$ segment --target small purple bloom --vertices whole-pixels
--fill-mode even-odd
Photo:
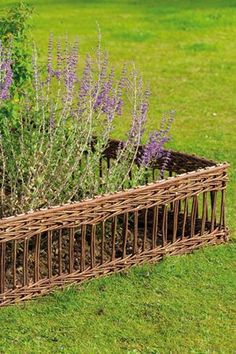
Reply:
[[[10,94],[10,88],[12,84],[13,80],[13,74],[11,65],[12,65],[11,55],[10,50],[8,50],[4,49],[0,41],[0,100],[5,100],[9,98]]]
[[[164,146],[171,138],[169,134],[170,129],[174,118],[174,112],[170,112],[170,116],[168,120],[164,116],[162,120],[160,129],[149,136],[149,139],[144,148],[142,155],[140,159],[140,163],[146,167],[148,167],[154,162],[158,159],[163,158],[164,160],[163,167],[162,165],[161,171],[161,175],[163,175],[164,170],[166,167],[170,159],[170,154],[168,151],[167,155],[164,149]]]

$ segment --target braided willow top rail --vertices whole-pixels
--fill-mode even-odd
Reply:
[[[156,205],[164,205],[179,200],[197,195],[204,192],[225,190],[228,179],[226,172],[229,164],[224,163],[183,174],[176,177],[169,177],[168,179],[151,183],[147,185],[111,194],[100,196],[79,202],[56,207],[47,208],[47,209],[21,215],[5,218],[0,221],[0,242],[8,240],[15,240],[45,232],[63,228],[67,228],[83,224],[95,224],[117,215],[125,213],[152,207]]]

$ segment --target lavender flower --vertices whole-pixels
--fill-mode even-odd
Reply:
[[[103,84],[100,90],[98,93],[93,107],[95,111],[101,110],[102,112],[106,114],[109,120],[111,120],[113,116],[113,112],[115,111],[117,104],[118,106],[118,101],[116,95],[116,93],[113,87],[114,79],[114,71],[112,70],[109,75],[107,79],[104,72],[103,75],[102,80],[106,79]]]
[[[12,65],[11,55],[10,50],[6,50],[2,45],[0,41],[0,100],[5,100],[9,98],[10,94],[10,88],[12,84],[13,80],[13,74],[11,65]]]
[[[48,56],[47,61],[48,61],[47,65],[48,79],[50,79],[52,75],[53,70],[52,65],[53,49],[53,36],[51,32],[49,39],[48,46]]]
[[[56,68],[55,72],[54,72],[57,79],[60,80],[60,79],[62,75],[63,59],[61,44],[61,41],[59,37],[57,41],[56,58]]]
[[[164,157],[164,151],[164,146],[171,138],[169,134],[170,129],[174,118],[174,113],[173,110],[170,114],[169,120],[164,116],[162,120],[160,129],[151,134],[150,133],[149,139],[144,148],[142,155],[140,159],[140,163],[146,167],[148,167],[154,162],[158,159]],[[167,161],[170,157],[169,155],[165,155],[167,160],[164,158],[164,162],[165,166],[164,167],[166,167]],[[163,169],[163,165],[162,168]]]
[[[149,94],[150,96],[149,90],[146,89],[143,94],[143,83],[141,78],[140,77],[137,87],[137,92],[136,94],[139,98],[139,102],[135,104],[135,108],[133,114],[132,126],[128,134],[128,139],[136,144],[140,144],[145,129],[144,129],[147,118],[148,108],[148,102]]]
[[[78,104],[77,102],[78,110],[78,115],[83,114],[84,111],[86,111],[86,106],[88,99],[89,94],[91,90],[92,79],[91,66],[91,60],[90,56],[87,56],[86,59],[85,66],[83,72],[82,77],[80,81],[80,86],[78,94]]]
[[[163,159],[164,160],[160,170],[160,178],[163,179],[164,177],[164,172],[168,165],[171,160],[171,151],[169,150],[166,152],[163,151],[162,157]]]
[[[71,103],[73,99],[73,90],[74,86],[77,81],[77,73],[78,53],[78,42],[77,40],[71,48],[67,48],[67,52],[66,65],[64,76],[66,92],[67,96],[66,98],[67,102]]]

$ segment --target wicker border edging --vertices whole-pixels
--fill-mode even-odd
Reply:
[[[167,168],[170,177],[160,181],[155,181],[155,171],[162,163],[158,160],[152,167],[152,180],[143,186],[78,202],[27,213],[27,214],[0,219],[0,307],[33,298],[50,292],[53,288],[84,281],[91,278],[109,274],[146,262],[157,262],[166,255],[174,255],[187,253],[206,245],[222,243],[228,241],[228,229],[225,222],[225,190],[228,179],[227,175],[228,163],[219,164],[194,156],[172,151],[172,158]],[[108,168],[111,160],[115,158],[118,141],[111,141],[104,157]]]
[[[196,171],[186,173],[160,181],[154,182],[146,186],[142,186],[127,190],[96,197],[79,202],[49,208],[21,215],[5,218],[0,220],[0,243],[3,241],[17,239],[23,237],[30,237],[42,232],[55,230],[59,228],[72,227],[77,224],[97,223],[102,220],[129,211],[139,210],[160,204],[165,204],[179,200],[186,196],[191,197],[200,193],[226,189],[225,185],[228,180],[227,174],[221,175],[228,169],[229,165],[225,163],[203,169]],[[152,200],[146,200],[147,192]],[[114,202],[118,204],[114,209]],[[132,208],[130,205],[130,200],[132,200]],[[144,198],[140,197],[143,192]],[[164,188],[166,193],[162,192]],[[208,183],[209,178],[210,186]]]
[[[200,237],[198,236],[192,239],[177,240],[175,243],[169,243],[164,247],[160,247],[140,253],[141,254],[130,255],[125,258],[122,258],[99,265],[93,268],[89,268],[82,272],[78,271],[64,276],[58,276],[54,277],[50,280],[42,280],[37,283],[21,288],[20,292],[17,290],[8,291],[4,295],[0,295],[0,307],[5,305],[12,304],[12,300],[16,303],[25,300],[31,299],[40,295],[45,295],[50,292],[56,287],[61,287],[65,285],[72,285],[76,283],[81,283],[90,279],[98,277],[105,276],[122,271],[131,267],[145,263],[154,263],[162,260],[164,256],[172,256],[185,254],[193,252],[193,251],[208,245],[218,245],[228,241],[228,229],[219,231],[216,230],[210,234],[206,234]],[[45,288],[42,290],[42,286]]]

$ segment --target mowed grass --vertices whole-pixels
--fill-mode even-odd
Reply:
[[[102,353],[182,353],[236,353],[235,312],[236,308],[233,300],[236,292],[235,271],[236,267],[235,252],[236,244],[229,245],[201,250],[191,255],[168,258],[158,265],[147,265],[135,268],[128,272],[115,275],[86,283],[79,289],[73,288],[58,292],[44,298],[26,303],[20,306],[14,306],[1,309],[0,353]]]
[[[124,1],[115,1],[38,0],[30,2],[36,7],[33,22],[33,36],[44,57],[46,51],[49,32],[59,35],[67,33],[71,39],[79,35],[81,56],[97,44],[97,21],[101,28],[104,46],[110,52],[110,60],[118,70],[123,63],[135,61],[137,67],[150,85],[152,93],[148,128],[152,130],[158,127],[163,112],[170,109],[176,109],[176,119],[172,129],[173,141],[169,144],[172,148],[204,156],[219,161],[227,161],[231,163],[230,180],[227,197],[227,218],[233,239],[236,227],[236,187],[236,61],[236,1],[229,0],[181,1],[136,0]],[[117,275],[91,282],[80,287],[80,291],[70,289],[24,305],[5,308],[0,311],[1,332],[0,337],[0,353],[40,353],[44,352],[89,353],[236,353],[235,318],[235,296],[236,288],[235,259],[235,242],[225,246],[208,248],[191,255],[167,259],[159,265],[139,267],[123,275]],[[125,130],[129,124],[129,117],[124,117],[117,121],[115,137],[124,138]],[[14,3],[9,0],[0,0],[0,9]]]

